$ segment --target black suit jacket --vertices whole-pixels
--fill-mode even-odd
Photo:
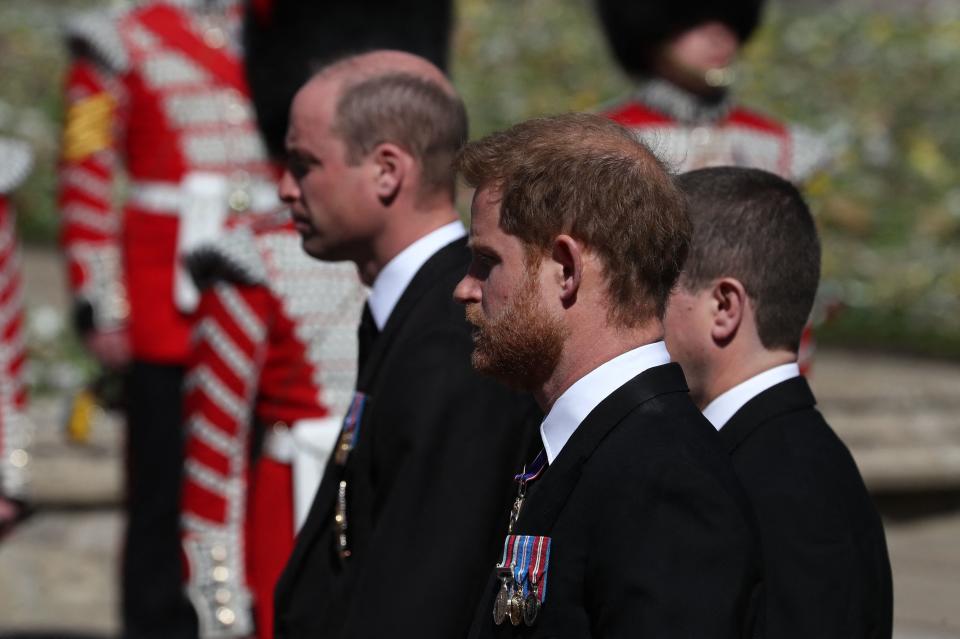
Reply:
[[[835,639],[890,638],[892,631],[892,597],[891,574],[882,525],[850,453],[814,407],[816,401],[805,379],[793,378],[768,389],[745,404],[719,432],[732,455],[734,467],[753,505],[760,527],[765,577],[765,636],[778,639],[801,638]]]
[[[452,298],[453,289],[467,270],[470,256],[463,238],[443,248],[425,263],[406,289],[374,344],[358,380],[358,388],[369,394],[356,445],[344,467],[329,463],[309,515],[275,591],[275,627],[277,639],[420,637],[445,639],[464,635],[488,569],[496,556],[510,500],[512,477],[527,455],[540,413],[531,400],[478,375],[471,367],[472,336],[462,308]],[[342,565],[335,552],[333,522],[336,493],[341,478],[347,480],[349,540],[353,555]]]
[[[696,639],[741,637],[748,633],[760,567],[756,536],[747,505],[716,433],[691,402],[680,366],[671,363],[645,371],[610,395],[582,422],[542,477],[532,484],[514,533],[552,537],[546,598],[534,627],[493,624],[492,608],[499,582],[491,572],[471,630],[470,637],[645,638]]]

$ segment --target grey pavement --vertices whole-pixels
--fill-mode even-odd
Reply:
[[[956,363],[853,352],[820,351],[815,358],[812,385],[823,413],[851,449],[868,485],[875,491],[928,491],[960,488],[960,363]]]

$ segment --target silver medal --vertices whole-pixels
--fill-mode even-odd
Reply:
[[[506,580],[501,580],[501,586],[496,596],[493,611],[493,616],[495,624],[499,626],[505,621],[507,614],[507,608],[510,595]]]

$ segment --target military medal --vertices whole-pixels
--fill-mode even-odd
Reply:
[[[334,453],[334,460],[337,465],[344,466],[350,453],[356,444],[359,433],[359,429],[367,399],[366,394],[358,391],[354,395],[347,413],[344,418],[341,430]]]
[[[522,588],[518,587],[514,589],[513,596],[509,598],[508,609],[508,614],[510,621],[513,626],[519,626],[523,618],[523,604],[524,600],[521,593]]]
[[[511,599],[510,618],[512,626],[518,626],[525,620],[525,608],[528,566],[530,565],[530,550],[533,545],[533,536],[518,536],[511,563],[511,570],[516,586]]]
[[[344,418],[343,424],[334,455],[334,462],[339,466],[345,466],[350,453],[356,445],[364,409],[368,398],[366,394],[358,391],[354,393],[349,410]],[[352,555],[348,541],[347,495],[348,489],[346,478],[339,481],[334,511],[334,524],[336,552],[342,563]]]
[[[550,537],[512,534],[525,500],[527,483],[538,478],[547,466],[545,452],[541,451],[529,470],[525,466],[522,473],[514,477],[518,484],[518,493],[510,513],[508,535],[505,540],[501,561],[497,565],[497,574],[501,583],[494,601],[493,616],[496,625],[502,625],[507,618],[513,626],[525,625],[532,626],[536,622],[546,596],[546,582],[551,542]]]
[[[500,625],[504,622],[507,612],[507,603],[510,597],[507,587],[506,582],[502,582],[495,600],[493,615],[495,624]]]
[[[531,587],[531,591],[524,600],[522,614],[524,624],[529,627],[535,623],[540,607],[540,602],[536,595],[535,589]]]
[[[504,622],[507,616],[508,604],[511,598],[512,582],[512,574],[508,571],[498,570],[501,586],[495,599],[493,614],[495,624],[500,625]]]

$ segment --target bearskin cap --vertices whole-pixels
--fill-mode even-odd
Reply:
[[[403,50],[422,56],[442,69],[446,69],[453,15],[452,0],[417,0],[413,2],[397,2],[393,0],[251,0],[246,11],[244,33],[246,72],[259,125],[272,157],[283,157],[290,105],[295,94],[319,65],[345,55],[383,48]]]
[[[595,0],[598,14],[614,56],[628,73],[643,74],[649,72],[656,50],[669,38],[706,21],[717,20],[729,25],[743,44],[748,40],[759,24],[764,0]]]

